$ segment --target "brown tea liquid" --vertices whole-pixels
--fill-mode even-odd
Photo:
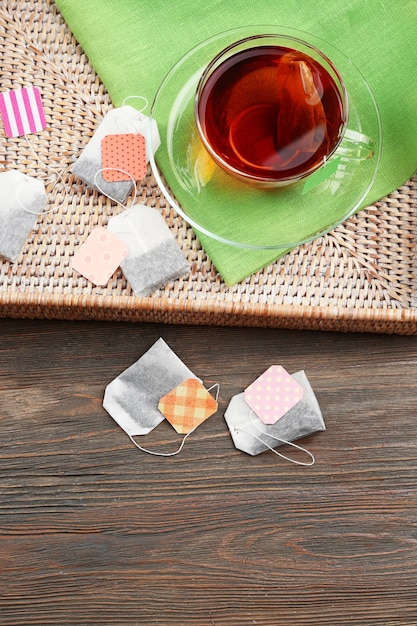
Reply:
[[[262,46],[239,52],[226,60],[214,70],[204,86],[199,98],[198,115],[207,140],[213,151],[223,159],[226,164],[248,175],[268,179],[284,179],[301,175],[323,162],[323,158],[329,155],[338,143],[344,120],[343,102],[336,83],[327,71],[314,59],[290,48],[275,46]]]

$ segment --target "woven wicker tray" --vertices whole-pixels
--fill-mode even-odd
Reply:
[[[41,133],[13,139],[0,138],[0,169],[15,169],[44,180],[47,186],[49,207],[56,209],[40,217],[18,260],[13,264],[0,259],[0,317],[110,320],[277,327],[406,334],[417,334],[417,290],[416,267],[417,219],[417,176],[388,197],[364,210],[327,235],[297,249],[234,287],[227,287],[202,249],[192,230],[168,207],[150,172],[139,188],[136,200],[160,209],[192,267],[191,276],[171,283],[148,298],[136,298],[119,270],[104,289],[96,287],[71,270],[71,257],[95,226],[106,225],[109,217],[121,209],[113,202],[82,184],[69,173],[71,166],[111,105],[108,95],[53,4],[45,0],[32,2],[5,0],[0,11],[0,61],[2,90],[19,88],[33,84],[40,88],[49,127]],[[53,168],[63,177],[53,181],[54,175]]]

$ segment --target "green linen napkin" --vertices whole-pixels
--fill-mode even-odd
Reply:
[[[328,41],[350,57],[368,81],[378,103],[383,127],[383,147],[381,161],[376,180],[361,206],[366,206],[383,197],[408,180],[417,169],[417,86],[415,75],[417,56],[417,4],[415,0],[331,0],[297,0],[244,2],[236,0],[129,0],[56,0],[57,6],[109,92],[115,106],[119,106],[127,96],[144,95],[151,102],[163,78],[177,60],[198,43],[222,31],[247,25],[266,24],[299,29],[312,33]],[[198,235],[203,246],[227,284],[236,283],[272,262],[287,250],[253,250],[226,245],[204,235]],[[174,193],[186,210],[187,198],[167,176]],[[164,175],[164,159],[159,164]]]

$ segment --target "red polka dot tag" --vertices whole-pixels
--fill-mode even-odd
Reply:
[[[72,268],[98,286],[104,286],[128,254],[128,248],[126,244],[102,226],[94,229],[86,240],[73,257]]]
[[[140,134],[110,134],[103,138],[101,143],[102,163],[102,175],[105,181],[110,182],[117,182],[134,179],[139,181],[145,177],[147,169],[146,147],[145,138]]]
[[[303,398],[303,389],[287,371],[282,366],[272,366],[250,385],[247,388],[244,393],[244,398],[246,402],[263,423],[268,424],[274,424],[282,417]]]

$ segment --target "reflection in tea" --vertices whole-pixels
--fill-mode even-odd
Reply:
[[[270,45],[256,47],[238,52],[220,64],[209,76],[199,96],[197,113],[204,136],[211,149],[226,165],[248,176],[274,180],[283,180],[304,175],[315,169],[334,151],[340,140],[345,121],[343,95],[335,81],[326,69],[312,57],[287,47]]]

